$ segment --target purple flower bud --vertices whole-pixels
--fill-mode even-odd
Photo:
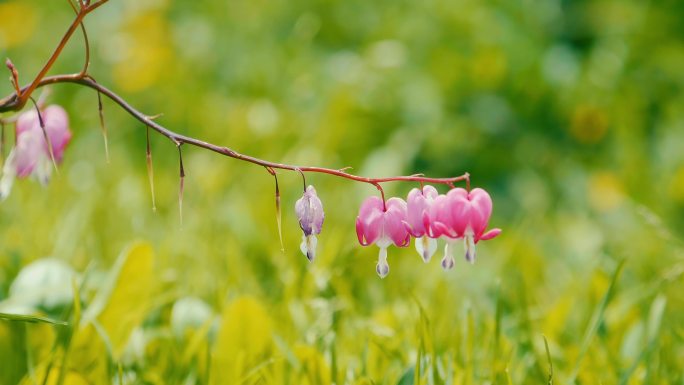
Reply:
[[[299,221],[300,226],[303,232],[302,242],[300,248],[304,254],[312,263],[315,257],[317,241],[316,235],[321,233],[324,217],[324,213],[321,200],[318,197],[315,188],[309,185],[301,198],[295,203],[295,211]]]

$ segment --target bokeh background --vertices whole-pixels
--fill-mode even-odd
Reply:
[[[412,248],[389,250],[390,275],[382,281],[374,272],[378,248],[358,246],[353,227],[358,206],[375,188],[324,175],[308,174],[324,203],[326,218],[316,262],[310,265],[299,251],[300,232],[292,209],[302,190],[297,173],[280,173],[285,251],[281,252],[275,218],[273,178],[262,168],[189,147],[183,149],[186,172],[183,223],[178,220],[178,151],[165,137],[151,136],[157,209],[152,211],[145,161],[145,128],[107,100],[104,104],[112,161],[106,162],[94,91],[72,85],[56,85],[48,100],[69,110],[74,138],[59,173],[45,189],[33,181],[20,181],[0,210],[0,313],[37,315],[70,324],[26,323],[6,314],[0,321],[0,384],[72,384],[260,384],[526,384],[553,383],[610,384],[684,384],[683,232],[684,216],[684,4],[677,0],[519,1],[428,0],[424,1],[223,1],[113,0],[86,19],[92,50],[91,75],[149,115],[164,113],[158,121],[174,130],[270,160],[335,168],[350,166],[360,175],[385,176],[422,172],[431,176],[472,175],[473,185],[487,189],[494,199],[493,226],[504,229],[500,238],[479,244],[475,266],[459,259],[453,271],[441,271],[438,255],[425,265]],[[26,84],[39,70],[74,16],[66,2],[4,1],[0,1],[0,57],[11,57]],[[76,34],[51,73],[68,73],[80,70],[84,55],[81,35]],[[388,195],[405,197],[412,184],[387,184]],[[12,92],[9,82],[0,83],[2,96]]]

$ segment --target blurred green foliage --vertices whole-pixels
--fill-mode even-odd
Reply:
[[[110,102],[104,103],[112,163],[105,162],[94,91],[70,85],[53,86],[50,100],[68,109],[75,136],[59,174],[46,189],[30,181],[19,182],[0,210],[0,313],[25,313],[71,323],[68,327],[0,317],[0,384],[70,384],[280,383],[298,384],[510,384],[547,383],[549,371],[543,336],[548,340],[555,383],[668,384],[684,383],[683,230],[684,208],[684,3],[675,0],[519,1],[224,1],[112,0],[86,20],[93,51],[91,74],[147,114],[165,113],[158,121],[172,129],[266,159],[339,168],[352,165],[357,174],[379,176],[422,172],[436,177],[472,173],[473,183],[492,192],[495,207],[492,224],[505,230],[498,239],[478,245],[478,262],[473,267],[460,260],[453,272],[442,272],[437,261],[425,266],[412,248],[390,250],[391,275],[380,281],[374,271],[377,249],[358,246],[353,229],[357,206],[375,188],[321,175],[309,175],[327,211],[317,259],[311,266],[297,249],[301,235],[292,208],[302,189],[297,173],[281,173],[285,251],[281,253],[276,227],[272,177],[264,169],[187,147],[184,225],[179,225],[177,204],[178,166],[174,144],[154,135],[152,142],[158,211],[152,212],[145,165],[145,129]],[[0,1],[0,57],[11,57],[24,84],[41,68],[73,16],[66,2]],[[82,38],[76,35],[52,73],[76,72],[83,64]],[[388,184],[388,195],[405,196],[412,184]],[[1,82],[0,95],[10,94],[10,82]],[[23,275],[33,261],[47,263]]]

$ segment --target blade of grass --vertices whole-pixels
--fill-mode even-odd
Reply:
[[[553,365],[547,339],[546,336],[543,335],[544,344],[547,358],[549,366],[549,372],[548,385],[553,385]]]
[[[587,352],[593,338],[602,322],[604,313],[613,295],[617,281],[624,266],[626,260],[622,259],[618,265],[611,279],[609,286],[600,302],[595,310],[593,315],[585,332],[577,359],[574,368],[570,377],[569,383],[574,384],[576,380],[583,359]]]
[[[652,352],[655,346],[656,341],[659,334],[663,316],[667,301],[666,297],[659,295],[653,302],[650,309],[647,327],[647,340],[643,349],[630,366],[622,373],[619,384],[624,385],[629,383],[630,378],[636,369],[643,360],[649,363],[652,361],[647,358]],[[649,366],[647,366],[647,373],[649,370]]]
[[[500,292],[500,283],[498,283],[496,288],[495,301],[495,323],[494,338],[492,352],[491,372],[491,376],[490,380],[492,383],[496,383],[497,375],[499,368],[499,352],[500,344],[501,324],[501,320],[502,306]]]
[[[18,322],[41,323],[45,323],[62,326],[67,326],[68,324],[67,322],[55,320],[45,317],[36,316],[4,313],[0,313],[0,320],[13,321]]]

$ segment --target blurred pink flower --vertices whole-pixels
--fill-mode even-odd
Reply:
[[[307,257],[310,262],[313,262],[316,252],[317,240],[316,235],[321,233],[324,217],[324,213],[322,203],[318,197],[315,188],[309,185],[301,198],[295,203],[295,211],[299,221],[300,226],[303,232],[302,241],[300,248],[303,254]]]
[[[34,109],[23,113],[18,117],[16,125],[16,145],[10,153],[3,168],[3,174],[0,180],[0,200],[4,199],[9,195],[15,177],[24,178],[32,175],[43,185],[48,184],[52,170],[52,162],[49,148],[45,138],[45,133],[47,134],[54,158],[57,163],[62,161],[65,149],[71,138],[71,133],[68,127],[69,123],[67,113],[61,106],[51,105],[41,111],[45,129],[44,133],[37,113]]]
[[[437,247],[437,241],[433,238],[429,238],[429,216],[430,208],[435,200],[439,195],[437,191],[433,186],[427,185],[420,190],[415,188],[410,191],[407,198],[407,220],[405,224],[408,231],[415,239],[415,246],[418,253],[426,263],[429,262]]]
[[[410,236],[404,224],[407,218],[406,206],[406,202],[399,198],[390,198],[384,205],[382,199],[376,196],[373,196],[366,199],[361,206],[356,222],[356,230],[358,239],[361,245],[365,246],[375,243],[380,249],[378,261],[376,268],[378,275],[383,279],[389,272],[389,266],[387,262],[387,248],[392,244],[401,247],[407,247],[410,241]]]

